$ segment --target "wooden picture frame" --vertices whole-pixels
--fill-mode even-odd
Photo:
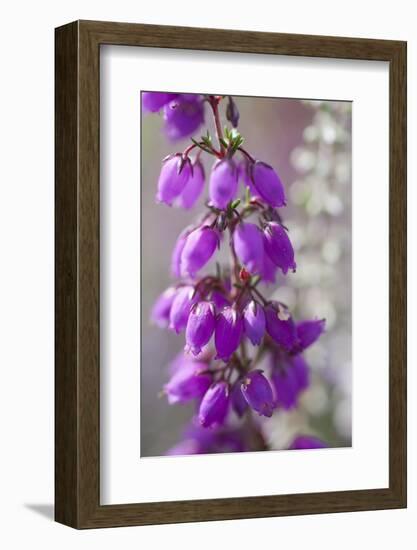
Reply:
[[[406,42],[267,33],[86,21],[77,21],[56,29],[56,301],[55,439],[56,459],[55,481],[56,485],[55,521],[77,528],[92,528],[277,516],[398,508],[406,507]],[[390,231],[389,268],[390,318],[389,407],[389,488],[378,489],[238,498],[114,505],[100,505],[99,490],[100,401],[99,308],[99,58],[100,46],[106,44],[314,57],[389,61],[390,104],[389,127],[389,223]]]

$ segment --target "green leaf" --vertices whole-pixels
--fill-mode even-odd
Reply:
[[[230,208],[233,209],[237,208],[237,205],[238,207],[241,201],[240,199],[236,199],[231,203]]]
[[[251,279],[251,286],[256,286],[259,282],[261,278],[261,276],[259,275],[254,275]]]

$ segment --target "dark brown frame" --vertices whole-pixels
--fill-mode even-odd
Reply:
[[[394,41],[190,28],[104,22],[77,21],[56,29],[56,166],[56,398],[55,409],[56,417],[55,521],[77,528],[90,528],[306,514],[396,508],[406,507],[406,42]],[[389,431],[389,488],[320,493],[118,505],[100,505],[99,489],[99,234],[99,49],[103,44],[300,56],[388,61],[389,65],[390,91],[390,266],[389,270],[390,300]]]

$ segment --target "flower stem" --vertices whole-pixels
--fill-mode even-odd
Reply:
[[[219,110],[218,106],[221,100],[221,96],[215,96],[209,95],[209,102],[213,112],[214,119],[216,131],[216,135],[218,140],[222,157],[226,156],[225,155],[225,148],[222,142],[224,141],[223,134],[221,126]]]
[[[238,147],[238,150],[247,157],[250,161],[254,163],[255,161],[254,157],[253,157],[243,148],[242,147]]]

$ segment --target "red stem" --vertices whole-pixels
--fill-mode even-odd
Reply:
[[[209,102],[213,112],[217,138],[219,142],[221,156],[224,157],[225,155],[225,148],[221,140],[223,140],[223,135],[221,126],[219,110],[218,105],[222,98],[221,96],[209,96]]]
[[[254,163],[255,161],[255,160],[244,148],[240,147],[238,147],[238,150],[246,156],[250,161]]]

